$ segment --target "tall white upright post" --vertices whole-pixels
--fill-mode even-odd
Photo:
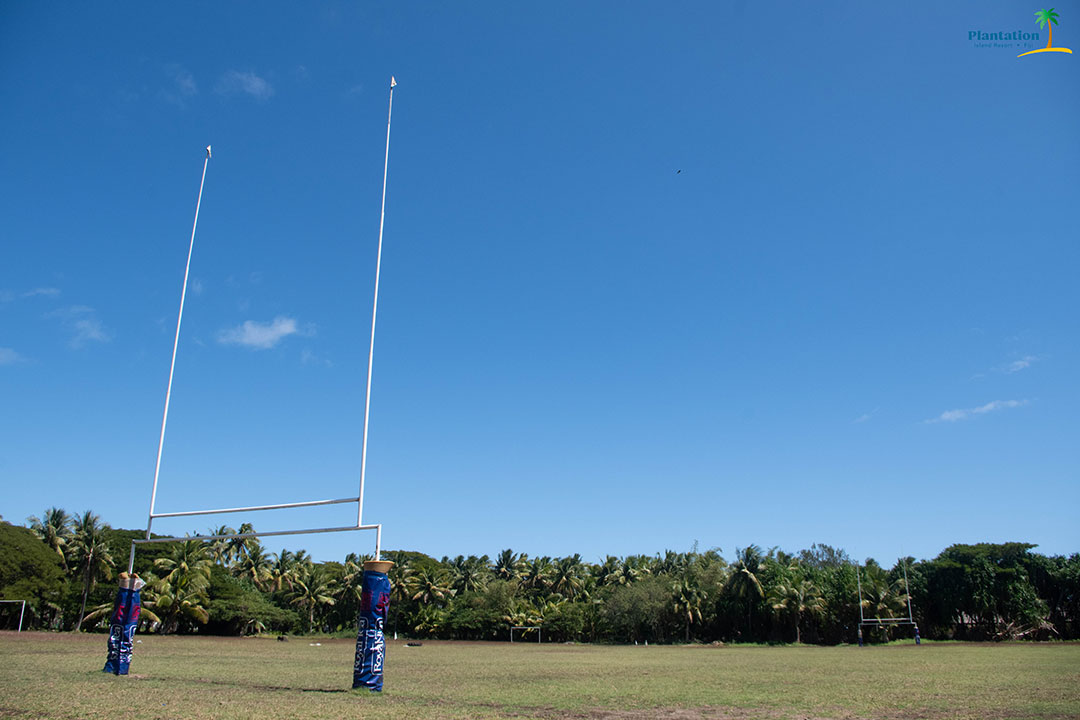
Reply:
[[[156,496],[165,434],[170,401],[176,357],[192,254],[198,218],[208,162],[211,157],[211,146],[207,146],[197,200],[183,283],[169,374],[155,467],[151,499],[146,532],[146,539],[150,538],[155,506]],[[133,572],[134,556],[134,543],[129,556],[128,573]]]
[[[373,305],[365,402],[361,463],[357,525],[361,525],[362,521],[366,467],[370,401],[372,377],[374,344],[376,322],[384,222],[391,121],[392,117],[392,106],[393,90],[396,85],[396,81],[392,75],[390,87],[386,147],[384,161],[384,173],[378,242]],[[375,560],[379,560],[379,548],[377,547]]]

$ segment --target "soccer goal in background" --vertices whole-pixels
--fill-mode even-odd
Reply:
[[[542,629],[538,626],[510,626],[510,643],[514,642],[514,631],[519,630],[519,638],[523,638],[525,633],[531,631],[536,631],[538,644],[542,642]]]

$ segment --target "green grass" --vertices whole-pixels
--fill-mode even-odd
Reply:
[[[289,640],[143,636],[136,648],[131,677],[119,678],[99,672],[105,656],[105,636],[0,632],[0,718],[117,718],[218,718],[286,719],[299,718],[604,718],[608,720],[659,718],[1080,718],[1080,644],[934,644],[869,647],[638,647],[424,642],[423,647],[407,648],[402,640],[389,642],[385,693],[350,692],[353,641],[321,638],[317,647],[301,637]]]

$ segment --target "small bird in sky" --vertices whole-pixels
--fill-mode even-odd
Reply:
[[[681,169],[679,171],[678,169],[676,174],[681,174]]]

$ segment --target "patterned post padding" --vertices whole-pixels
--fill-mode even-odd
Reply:
[[[382,692],[385,655],[384,628],[389,607],[391,587],[387,572],[394,563],[387,561],[367,561],[364,565],[362,584],[361,606],[358,621],[358,633],[353,678],[353,689],[366,688],[375,692]]]
[[[134,637],[139,620],[141,609],[141,590],[146,584],[137,577],[128,577],[128,573],[121,573],[118,591],[114,601],[114,608],[110,620],[107,660],[103,669],[104,672],[127,676],[131,660]]]

